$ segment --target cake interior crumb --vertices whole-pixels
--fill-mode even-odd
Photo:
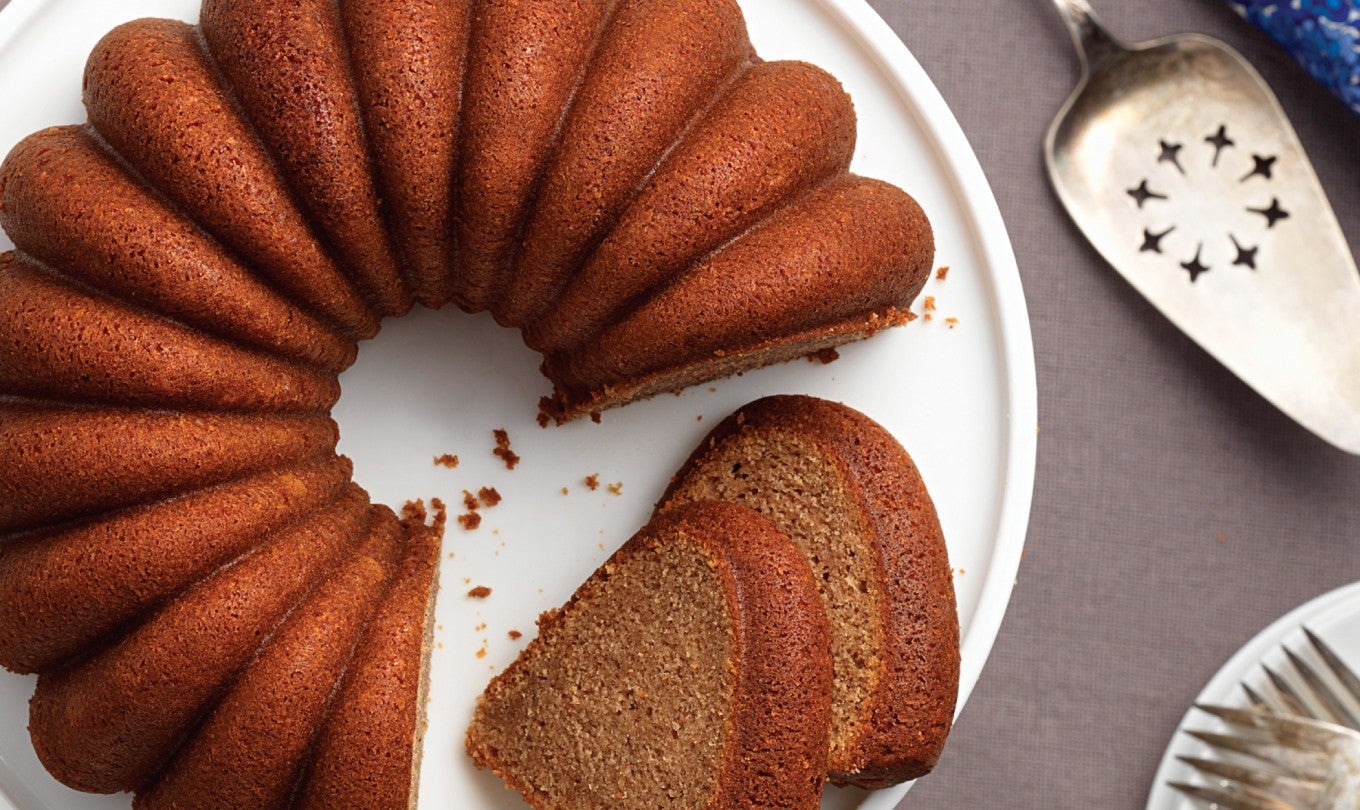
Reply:
[[[508,470],[513,470],[522,458],[511,450],[511,442],[507,431],[502,428],[492,430],[496,445],[492,452],[503,461]]]
[[[623,483],[621,482],[615,482],[607,485],[607,490],[609,493],[617,496],[621,494]]]
[[[492,589],[484,585],[479,585],[474,587],[467,592],[468,597],[473,598],[484,599],[491,595]]]
[[[450,469],[454,469],[458,467],[459,463],[459,457],[455,454],[445,453],[434,457],[433,462],[436,466],[441,466]]]
[[[584,483],[589,490],[594,491],[599,488],[599,477],[597,473],[592,473],[584,478]]]
[[[521,638],[523,634],[516,629],[512,629],[507,632],[507,636],[512,640],[517,640]]]

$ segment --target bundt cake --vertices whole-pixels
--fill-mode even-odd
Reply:
[[[817,807],[825,774],[831,689],[826,617],[808,562],[787,537],[749,507],[712,500],[679,506],[653,519],[590,577],[561,609],[541,616],[538,636],[480,697],[465,741],[470,755],[538,808],[773,808],[804,810]]]
[[[677,474],[657,507],[662,513],[694,501],[721,499],[753,507],[788,535],[809,559],[829,615],[834,684],[829,774],[834,781],[866,787],[881,787],[921,776],[934,766],[950,729],[959,682],[959,629],[951,573],[944,541],[931,499],[910,456],[888,432],[862,414],[840,404],[805,396],[775,396],[746,405],[714,428]]]
[[[305,802],[328,807],[362,785],[392,808],[410,803],[438,533],[398,541],[391,514],[374,510],[335,449],[338,376],[386,316],[452,303],[520,330],[553,386],[542,413],[560,421],[856,339],[905,320],[933,257],[930,223],[900,189],[848,174],[856,127],[851,100],[832,76],[800,61],[763,62],[753,53],[736,0],[469,0],[203,0],[198,24],[144,18],[115,27],[90,53],[82,85],[88,124],[45,129],[19,142],[0,165],[0,222],[16,249],[0,255],[0,641],[0,665],[39,675],[29,727],[41,761],[63,783],[92,792],[136,791],[143,806],[173,806],[190,793],[250,807],[301,789]],[[216,761],[243,746],[234,727],[278,736],[279,746],[230,775]],[[283,688],[284,660],[308,667],[309,683]]]

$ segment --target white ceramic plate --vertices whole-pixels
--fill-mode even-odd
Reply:
[[[1306,626],[1320,638],[1353,670],[1360,671],[1360,635],[1355,631],[1360,625],[1360,582],[1321,595],[1288,613],[1259,633],[1230,658],[1196,698],[1195,703],[1237,706],[1245,705],[1245,695],[1240,686],[1244,681],[1263,693],[1268,682],[1260,665],[1265,664],[1278,672],[1289,673],[1291,669],[1282,650],[1284,644],[1319,671],[1325,669],[1301,630]],[[1187,728],[1222,733],[1227,730],[1222,723],[1207,714],[1191,708],[1182,719],[1171,739],[1153,781],[1146,810],[1195,810],[1196,805],[1167,786],[1169,782],[1205,783],[1191,768],[1178,760],[1177,756],[1213,757],[1207,745],[1183,733]]]
[[[769,393],[807,393],[846,402],[881,422],[907,446],[922,470],[942,517],[956,578],[963,641],[960,709],[979,676],[1008,603],[1021,554],[1033,482],[1037,423],[1034,367],[1028,321],[1015,262],[995,201],[960,129],[929,79],[888,26],[861,0],[742,0],[753,39],[764,58],[802,58],[827,68],[848,87],[860,115],[856,171],[897,183],[914,194],[933,218],[939,263],[953,268],[945,282],[932,280],[925,291],[939,302],[934,323],[920,321],[843,350],[830,366],[799,361],[606,413],[601,425],[583,422],[544,431],[535,424],[536,401],[548,386],[536,372],[537,357],[487,318],[424,310],[387,325],[342,379],[345,394],[336,412],[343,436],[340,447],[355,460],[356,478],[379,500],[398,507],[407,498],[440,496],[457,512],[462,490],[493,486],[505,497],[474,532],[452,526],[446,539],[421,792],[426,807],[520,807],[492,775],[475,772],[462,752],[462,735],[476,695],[524,647],[539,612],[562,603],[601,561],[642,524],[669,476],[710,427],[741,404]],[[197,0],[15,0],[0,15],[0,153],[40,126],[85,120],[79,100],[82,64],[97,38],[121,21],[147,15],[196,19]],[[58,786],[37,763],[24,730],[32,679],[4,674],[0,686],[0,788],[23,810],[127,807],[127,797],[87,797]],[[825,807],[891,808],[905,795],[906,786],[874,793],[831,790]],[[490,454],[494,427],[505,427],[523,463],[510,472]],[[431,465],[434,454],[459,454],[462,463],[455,471]],[[476,584],[494,589],[484,601],[464,596]],[[582,478],[598,473],[602,486],[590,492]],[[622,481],[619,495],[605,485]]]

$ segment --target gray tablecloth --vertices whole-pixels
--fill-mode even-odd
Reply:
[[[1026,552],[1011,607],[988,665],[935,773],[921,781],[901,806],[912,808],[1141,808],[1161,753],[1186,706],[1227,657],[1270,621],[1313,596],[1360,578],[1360,460],[1334,450],[1281,415],[1184,337],[1099,259],[1069,223],[1046,181],[1039,147],[1048,124],[1076,81],[1078,68],[1065,30],[1047,0],[871,0],[923,64],[960,120],[991,182],[1014,242],[1033,325],[1039,378],[1040,426],[1037,484]],[[1360,256],[1360,120],[1315,85],[1281,51],[1217,0],[1095,0],[1096,9],[1116,34],[1135,41],[1192,29],[1218,36],[1243,52],[1278,93],[1319,173],[1353,249]]]

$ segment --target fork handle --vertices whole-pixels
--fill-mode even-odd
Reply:
[[[1096,16],[1087,0],[1052,0],[1068,28],[1081,60],[1084,71],[1091,71],[1110,58],[1126,50],[1124,44],[1108,32]]]

